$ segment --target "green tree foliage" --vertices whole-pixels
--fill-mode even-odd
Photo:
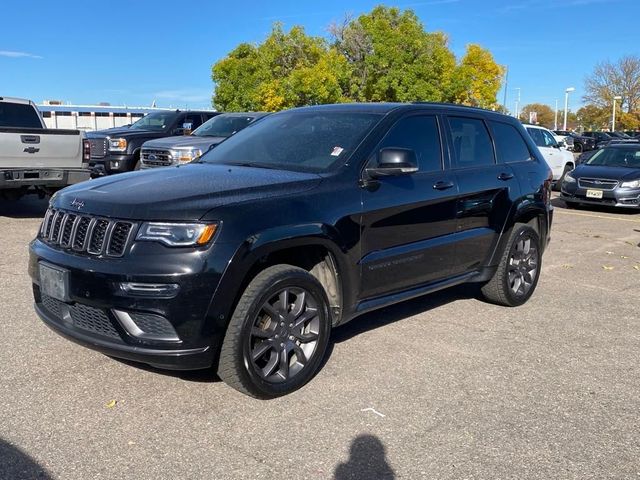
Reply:
[[[529,122],[530,116],[530,112],[537,112],[537,123],[547,128],[553,129],[554,125],[555,113],[548,105],[536,103],[526,105],[521,109],[520,116],[521,121],[525,122]],[[558,124],[561,125],[563,120],[563,112],[558,111]]]
[[[356,101],[444,101],[491,108],[497,107],[496,96],[501,84],[504,69],[496,64],[490,52],[476,45],[468,45],[466,53],[459,63],[449,48],[446,35],[440,32],[427,32],[413,11],[381,6],[355,19],[347,18],[342,24],[330,26],[331,42],[321,38],[306,35],[302,27],[294,27],[287,33],[277,23],[265,41],[257,45],[242,43],[212,67],[212,78],[216,86],[212,104],[220,110],[259,110],[274,111],[302,105]]]
[[[583,127],[583,129],[588,131],[593,130],[600,130],[606,128],[610,121],[610,116],[611,110],[607,108],[591,104],[582,107],[576,112],[577,114],[579,124]]]

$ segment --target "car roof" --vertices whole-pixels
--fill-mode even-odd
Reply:
[[[541,129],[549,131],[552,131],[543,126],[539,125],[524,123],[523,122],[523,126],[526,128],[534,128]]]
[[[640,148],[640,141],[629,141],[625,142],[611,142],[607,144],[604,148],[609,149],[607,148],[626,149],[631,149],[635,148],[636,149]]]
[[[374,113],[386,114],[398,110],[414,110],[418,107],[427,107],[431,109],[442,110],[450,110],[457,111],[461,113],[468,112],[472,112],[486,114],[490,114],[503,117],[514,118],[495,111],[480,108],[448,103],[422,102],[403,103],[399,102],[374,102],[370,103],[349,103],[318,105],[294,108],[288,111],[324,111],[347,112]]]
[[[233,117],[244,117],[251,116],[249,117],[259,118],[271,114],[268,112],[223,112],[219,115],[217,116]]]

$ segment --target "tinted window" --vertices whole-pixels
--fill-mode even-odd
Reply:
[[[228,137],[241,130],[247,126],[252,121],[254,117],[250,116],[237,116],[221,115],[213,118],[204,123],[200,128],[193,132],[193,135],[198,136],[224,137]]]
[[[202,119],[200,114],[190,114],[185,116],[180,120],[176,128],[182,128],[184,124],[191,125],[183,128],[189,129],[193,130],[199,127],[202,123]]]
[[[412,116],[401,119],[397,122],[388,133],[382,142],[379,148],[388,148],[395,147],[411,149],[415,151],[420,171],[436,171],[442,169],[440,137],[437,122],[435,116]]]
[[[221,164],[239,164],[258,167],[311,172],[326,172],[343,163],[380,119],[381,115],[370,113],[332,112],[324,111],[292,111],[270,115],[254,123],[229,138],[200,158],[202,162]]]
[[[535,144],[539,147],[551,147],[557,144],[552,135],[546,131],[538,128],[527,128],[527,131],[533,140]]]
[[[449,122],[451,129],[453,144],[457,162],[457,166],[462,168],[486,165],[494,164],[494,156],[492,144],[487,130],[483,121],[478,119],[458,117],[450,117]]]
[[[526,161],[531,159],[531,155],[527,146],[519,131],[514,126],[499,122],[490,122],[492,127],[498,163],[508,163]]]
[[[162,131],[166,130],[173,122],[176,117],[176,112],[155,112],[146,115],[139,120],[132,124],[130,128],[135,129]]]
[[[42,128],[42,123],[35,109],[29,104],[6,103],[0,102],[0,127],[33,128]]]

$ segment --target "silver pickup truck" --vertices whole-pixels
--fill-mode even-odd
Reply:
[[[34,193],[42,197],[49,195],[66,186],[89,179],[90,175],[88,168],[90,149],[84,133],[78,130],[47,129],[35,104],[28,100],[4,97],[0,97],[0,199],[17,199],[27,194]]]

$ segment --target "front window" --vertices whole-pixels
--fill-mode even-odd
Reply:
[[[229,116],[221,115],[210,119],[192,133],[192,135],[206,137],[228,137],[243,129],[255,118],[251,116]]]
[[[216,164],[240,165],[317,173],[329,171],[344,163],[353,152],[366,135],[381,118],[380,114],[364,113],[309,111],[292,111],[275,114],[252,124],[205,154],[199,161]]]
[[[130,129],[135,129],[159,131],[166,131],[173,123],[176,117],[176,112],[154,112],[143,117],[131,125]]]
[[[598,166],[619,167],[636,168],[640,168],[640,147],[636,148],[605,148],[599,151],[588,160],[586,162],[587,165]]]

